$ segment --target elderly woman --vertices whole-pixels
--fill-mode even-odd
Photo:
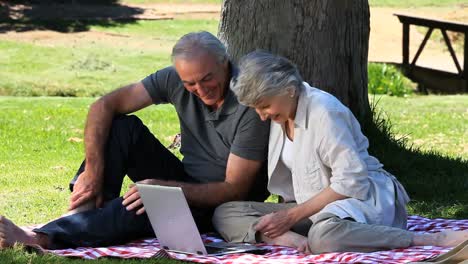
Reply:
[[[435,234],[416,234],[405,230],[407,214],[405,206],[409,199],[404,189],[394,176],[384,170],[382,164],[367,152],[368,140],[362,133],[358,122],[351,112],[332,95],[311,86],[303,81],[296,67],[288,59],[263,52],[253,52],[242,58],[239,67],[240,71],[237,79],[231,81],[231,88],[237,96],[240,103],[255,108],[262,120],[271,119],[268,160],[269,192],[280,196],[280,203],[230,202],[217,207],[213,220],[216,229],[229,242],[262,242],[295,247],[301,251],[317,253],[343,251],[367,252],[385,249],[402,248],[414,245],[429,245],[452,246],[468,238],[468,231],[447,231]]]

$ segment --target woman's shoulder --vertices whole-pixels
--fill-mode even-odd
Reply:
[[[310,86],[310,85],[304,82],[304,87],[301,95],[302,99],[302,104],[307,105],[306,109],[310,112],[315,112],[316,116],[320,116],[320,113],[323,113],[331,111],[346,112],[350,110],[334,96],[331,94],[318,88]]]

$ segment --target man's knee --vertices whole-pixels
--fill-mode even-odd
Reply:
[[[112,130],[119,130],[124,131],[126,130],[133,129],[142,125],[143,124],[142,122],[137,116],[133,115],[118,115],[116,116],[115,116],[112,122]]]
[[[332,252],[342,252],[347,251],[346,248],[345,241],[342,240],[338,234],[343,227],[346,223],[342,221],[337,217],[332,217],[321,221],[313,225],[308,234],[308,241],[310,249],[312,253],[317,254]]]
[[[134,143],[140,136],[142,130],[146,128],[141,120],[137,116],[133,115],[118,115],[113,119],[109,137],[110,142],[115,142],[113,141],[122,142]]]

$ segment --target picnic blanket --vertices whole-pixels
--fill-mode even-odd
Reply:
[[[368,253],[357,253],[353,252],[337,253],[331,253],[316,255],[309,255],[301,253],[292,248],[281,246],[262,244],[259,245],[260,248],[270,250],[270,252],[263,255],[245,254],[233,254],[215,257],[176,253],[162,250],[156,238],[152,238],[136,241],[123,245],[98,248],[83,248],[56,250],[46,250],[46,252],[61,256],[88,259],[96,259],[101,257],[132,258],[169,258],[200,263],[221,263],[225,264],[246,263],[313,263],[317,262],[332,263],[402,263],[426,260],[447,252],[452,248],[429,246],[417,246],[404,249],[398,249]],[[418,216],[409,216],[407,227],[409,231],[424,233],[433,233],[448,229],[455,230],[468,230],[468,220],[430,219]],[[201,236],[205,242],[217,242],[222,241],[219,237],[214,234],[205,234]]]

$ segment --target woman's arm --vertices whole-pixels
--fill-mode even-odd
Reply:
[[[295,207],[290,209],[291,210],[290,214],[292,215],[296,222],[296,223],[317,213],[321,210],[327,205],[333,202],[344,199],[349,198],[348,196],[343,195],[336,192],[331,188],[327,187],[322,191],[318,194],[307,201]]]
[[[262,233],[271,238],[274,238],[279,236],[290,230],[296,223],[317,213],[327,205],[335,201],[344,199],[348,197],[335,192],[332,188],[328,187],[304,203],[289,209],[282,210],[263,216],[255,227],[257,231]]]
[[[349,198],[365,199],[370,185],[368,179],[367,165],[361,159],[359,154],[360,148],[367,147],[367,140],[360,142],[356,142],[356,138],[362,140],[366,138],[362,137],[355,137],[356,130],[360,130],[358,122],[353,122],[354,118],[350,112],[344,109],[340,110],[331,110],[323,113],[320,119],[321,137],[320,143],[317,149],[322,163],[331,169],[330,185],[324,189],[319,193],[303,203],[293,208],[276,212],[262,217],[256,226],[256,230],[265,234],[266,231],[268,237],[273,238],[287,232],[296,223],[317,213],[327,205],[338,200]]]

